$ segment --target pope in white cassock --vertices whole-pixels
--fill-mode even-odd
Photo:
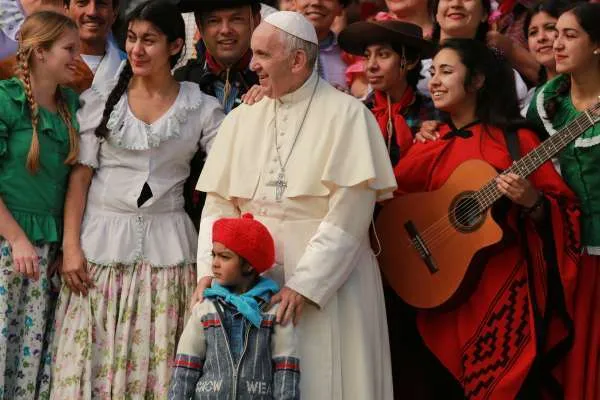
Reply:
[[[222,124],[197,185],[197,190],[208,193],[200,227],[198,263],[199,293],[211,282],[211,233],[213,221],[223,216],[236,216],[248,212],[268,227],[275,240],[277,265],[272,276],[284,285],[277,298],[281,303],[278,318],[285,321],[293,317],[298,323],[302,398],[310,400],[352,399],[363,400],[392,400],[392,385],[388,337],[381,281],[376,259],[369,245],[368,230],[376,200],[390,197],[396,186],[391,166],[379,128],[371,113],[357,100],[335,89],[317,75],[314,68],[318,53],[318,41],[313,26],[300,14],[293,12],[277,12],[267,17],[255,30],[251,42],[253,53],[251,68],[257,72],[266,97],[253,106],[241,105],[229,114]]]

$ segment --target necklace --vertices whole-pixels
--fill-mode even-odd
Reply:
[[[279,151],[279,146],[277,140],[277,100],[275,101],[274,108],[275,117],[274,128],[274,140],[275,148],[280,169],[276,180],[268,182],[266,186],[271,186],[275,187],[276,199],[277,202],[281,202],[283,197],[284,192],[287,187],[287,181],[285,173],[285,169],[292,153],[307,116],[309,110],[313,100],[319,81],[318,75],[310,98],[297,132],[294,137],[290,150],[284,162]]]
[[[391,100],[390,96],[391,95],[387,94],[387,104],[388,111],[387,132],[387,146],[388,154],[392,155],[391,154],[391,142],[393,134],[393,130],[394,128],[392,119]]]

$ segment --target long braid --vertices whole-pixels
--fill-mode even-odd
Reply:
[[[39,112],[38,106],[33,96],[31,85],[31,81],[29,65],[29,61],[31,53],[31,49],[23,51],[21,48],[17,54],[18,72],[19,77],[23,83],[27,101],[29,107],[32,126],[32,136],[30,148],[27,157],[26,166],[30,173],[36,173],[39,167],[39,160],[40,148],[38,132]]]
[[[71,113],[63,96],[60,87],[56,90],[56,99],[57,109],[60,116],[63,122],[66,126],[68,130],[69,138],[69,152],[65,160],[65,164],[73,165],[76,162],[79,150],[79,138],[78,133],[74,126],[73,126]]]
[[[100,124],[95,131],[95,135],[100,138],[107,138],[109,133],[107,128],[107,124],[114,107],[126,91],[133,73],[130,63],[127,61],[119,76],[118,82],[111,92],[107,99]]]

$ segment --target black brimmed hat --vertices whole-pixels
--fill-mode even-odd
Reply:
[[[384,21],[366,22],[362,21],[351,24],[340,33],[338,37],[338,45],[345,51],[349,53],[362,56],[369,45],[383,43],[387,43],[393,46],[404,46],[409,47],[418,51],[421,58],[429,58],[434,54],[435,46],[432,42],[428,41],[423,38],[422,29],[417,25],[399,21]]]
[[[180,12],[208,12],[223,9],[228,9],[261,3],[259,0],[179,0],[178,5]]]

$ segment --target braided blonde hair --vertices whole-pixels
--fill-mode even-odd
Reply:
[[[70,19],[62,14],[51,11],[40,11],[32,14],[24,21],[19,33],[19,45],[17,53],[17,75],[23,84],[29,109],[32,126],[32,139],[26,162],[26,167],[31,173],[35,173],[39,167],[39,160],[40,148],[38,132],[39,108],[34,98],[31,83],[31,65],[33,51],[37,48],[50,49],[54,43],[58,40],[67,29],[77,30],[75,23]],[[69,137],[69,152],[65,160],[65,164],[74,164],[78,151],[78,134],[72,122],[72,116],[63,97],[60,88],[57,88],[55,96],[59,115],[68,129]]]

